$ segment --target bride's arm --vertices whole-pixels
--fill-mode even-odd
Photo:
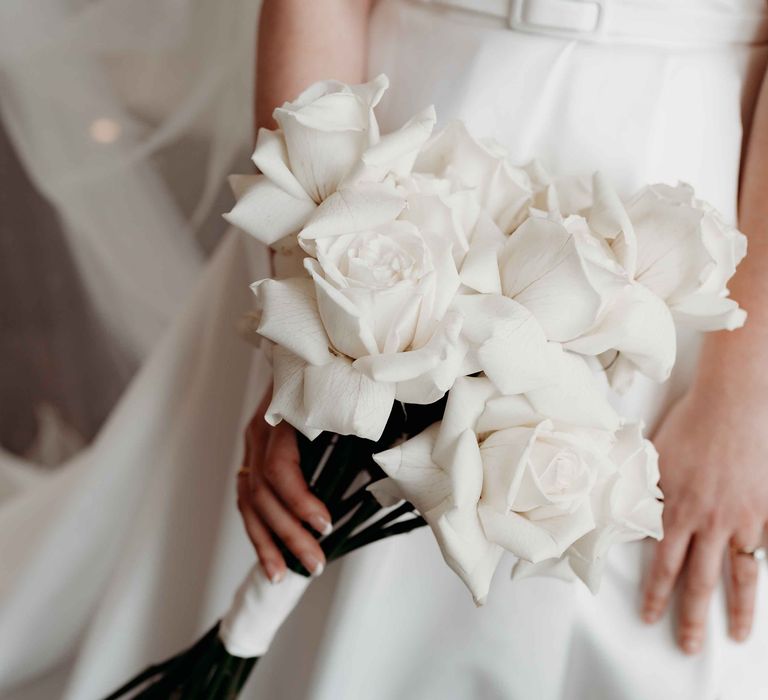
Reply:
[[[275,107],[292,98],[314,81],[333,78],[350,83],[364,82],[366,70],[368,22],[371,0],[264,0],[259,25],[255,97],[256,127],[274,128],[272,113]],[[244,464],[250,471],[238,476],[238,504],[246,529],[268,578],[277,582],[285,572],[285,563],[273,540],[274,535],[283,541],[310,572],[319,573],[325,563],[321,548],[303,526],[304,521],[320,532],[330,527],[330,516],[323,503],[311,495],[298,467],[298,453],[294,431],[286,422],[273,429],[262,419],[270,396],[266,396],[246,431],[246,452]]]
[[[658,546],[645,589],[644,618],[650,622],[658,618],[665,608],[676,581],[682,586],[677,637],[682,648],[692,654],[701,648],[711,595],[723,572],[723,559],[726,554],[730,634],[739,641],[749,635],[754,609],[758,563],[748,555],[732,553],[734,547],[752,548],[761,543],[768,512],[768,274],[768,76],[763,81],[743,169],[740,199],[740,227],[748,237],[750,251],[730,286],[734,297],[748,310],[748,321],[742,330],[707,335],[693,388],[671,411],[654,439],[661,455],[662,487],[665,493],[665,538]]]
[[[368,19],[372,0],[264,0],[259,23],[255,95],[255,122],[257,127],[276,128],[271,112],[284,102],[295,98],[301,90],[316,81],[330,78],[349,83],[360,83],[366,79]]]

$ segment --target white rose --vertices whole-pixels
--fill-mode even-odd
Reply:
[[[526,220],[506,242],[499,256],[502,292],[506,296],[517,301],[530,310],[544,329],[548,339],[559,342],[567,342],[582,335],[594,326],[603,310],[626,280],[623,271],[597,243],[590,233],[586,221],[580,216],[571,216],[562,221],[541,217],[532,217]]]
[[[609,457],[615,467],[594,487],[592,495],[592,509],[596,523],[595,528],[575,542],[566,552],[563,559],[552,559],[535,564],[523,561],[518,562],[513,573],[516,578],[533,575],[578,576],[595,594],[598,590],[608,551],[613,544],[638,540],[647,537],[662,539],[662,494],[659,488],[658,454],[652,444],[643,438],[641,424],[629,424],[617,432]]]
[[[337,211],[344,210],[343,192],[349,185],[368,182],[366,220],[380,223],[395,217],[404,204],[401,198],[392,195],[391,186],[381,185],[388,173],[408,173],[421,146],[430,135],[435,118],[433,108],[427,108],[397,131],[381,137],[374,110],[388,85],[386,76],[381,75],[367,84],[350,86],[334,81],[319,82],[307,89],[294,101],[285,104],[274,112],[279,130],[260,129],[253,160],[260,172],[253,176],[237,176],[231,180],[238,203],[224,218],[268,245],[298,231],[312,220],[318,206]]]
[[[532,206],[540,211],[553,213],[563,217],[573,214],[582,214],[592,203],[593,198],[592,189],[592,175],[586,173],[564,176],[553,176],[546,170],[541,162],[537,160],[533,160],[524,167],[529,176],[532,184],[533,198]]]
[[[463,286],[480,293],[500,293],[501,289],[497,257],[506,237],[489,215],[480,205],[475,190],[465,188],[449,180],[431,175],[418,173],[398,180],[398,188],[405,194],[407,202],[400,218],[410,221],[425,230],[446,232],[450,236],[453,246],[453,255]]]
[[[728,295],[727,284],[746,253],[746,237],[733,227],[727,224],[711,206],[695,198],[693,190],[689,185],[681,183],[675,187],[659,184],[644,188],[626,203],[626,210],[634,230],[634,238],[618,237],[612,245],[619,256],[635,258],[634,277],[666,302],[677,321],[703,331],[738,328],[745,322],[746,314]]]
[[[441,423],[436,424],[397,447],[373,456],[390,478],[372,484],[369,488],[384,506],[392,505],[402,499],[409,501],[427,522],[434,534],[446,562],[468,587],[477,606],[485,603],[490,585],[503,551],[501,547],[489,541],[484,532],[476,509],[483,486],[483,474],[476,441],[471,431],[465,431],[455,442],[453,451],[443,460],[436,460],[434,454],[441,432]]]
[[[408,348],[420,347],[432,336],[436,324],[443,317],[455,295],[459,282],[449,248],[441,238],[422,231],[406,221],[394,221],[376,228],[317,241],[317,261],[307,260],[307,267],[315,282],[320,311],[334,347],[355,360],[373,354],[401,353]]]
[[[432,528],[447,562],[466,584],[479,604],[484,601],[502,548],[535,563],[562,556],[574,543],[582,541],[610,511],[613,523],[622,521],[627,539],[630,525],[642,520],[636,513],[635,491],[614,490],[605,485],[622,473],[631,457],[613,431],[571,426],[546,419],[524,395],[502,396],[487,378],[459,378],[450,392],[443,420],[418,436],[374,457],[389,478],[371,487],[379,499],[388,504],[399,497],[412,503]],[[595,498],[597,486],[612,499],[609,508]],[[654,526],[653,517],[642,522]],[[614,517],[618,512],[629,517]]]
[[[560,426],[534,412],[522,397],[506,397],[498,401],[510,415],[497,429],[482,437],[480,448],[484,471],[483,493],[479,505],[479,514],[487,537],[520,558],[533,562],[561,556],[568,547],[595,527],[595,518],[592,508],[591,492],[598,478],[611,468],[602,449],[604,441],[595,439],[590,431]]]
[[[477,140],[467,130],[461,121],[453,121],[429,140],[418,157],[414,168],[416,172],[429,173],[452,181],[475,191],[478,201],[505,235],[511,233],[527,215],[533,196],[529,175],[525,170],[512,164],[504,147],[491,139]]]
[[[274,117],[281,129],[289,165],[291,171],[304,190],[316,203],[320,203],[336,190],[341,182],[358,164],[364,152],[379,140],[379,130],[374,111],[388,85],[386,76],[380,76],[369,83],[353,86],[335,81],[318,82],[302,92],[296,100],[286,103],[274,111]]]
[[[524,393],[539,412],[555,419],[592,427],[611,429],[617,427],[619,419],[606,397],[604,388],[597,382],[594,373],[580,356],[564,350],[560,344],[547,342],[544,332],[530,311],[516,301],[499,295],[470,294],[457,296],[451,306],[463,316],[462,337],[468,345],[461,374],[465,376],[483,372],[503,394]]]
[[[275,358],[275,393],[267,417],[272,424],[284,418],[310,436],[324,430],[377,439],[385,426],[395,399],[411,403],[430,403],[437,400],[449,389],[458,374],[466,348],[460,336],[462,316],[449,308],[459,284],[449,245],[436,236],[421,231],[408,222],[396,221],[369,230],[316,240],[317,259],[304,259],[312,279],[264,280],[254,286],[262,309],[258,333],[282,348]]]
[[[604,218],[588,219],[574,214],[562,219],[558,216],[532,216],[507,240],[499,256],[502,292],[529,309],[542,326],[548,339],[562,343],[566,349],[585,355],[601,355],[609,351],[618,352],[623,362],[658,381],[664,381],[669,375],[675,359],[676,343],[673,321],[664,303],[641,284],[635,282],[608,245],[603,234],[595,232],[594,227],[606,226]],[[617,217],[624,210],[612,191],[603,189],[597,179],[597,201],[600,211],[604,201],[608,201],[610,216]]]

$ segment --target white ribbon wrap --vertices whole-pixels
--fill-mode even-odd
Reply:
[[[229,653],[240,658],[249,658],[262,656],[268,650],[275,635],[282,624],[298,603],[311,580],[288,570],[284,578],[280,583],[272,584],[263,573],[259,565],[255,564],[238,589],[230,609],[222,620],[219,633],[221,640]]]

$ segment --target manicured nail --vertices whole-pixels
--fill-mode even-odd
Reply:
[[[694,654],[700,651],[701,647],[701,641],[697,638],[688,637],[681,640],[681,645],[685,653],[690,654]]]
[[[749,633],[749,629],[746,627],[737,627],[731,630],[731,635],[734,640],[739,642],[743,642],[748,637]]]
[[[312,554],[305,554],[300,557],[303,565],[311,574],[314,577],[321,575],[324,570],[324,563]]]
[[[262,566],[269,582],[274,585],[280,582],[284,577],[284,571],[280,570],[272,561],[262,562]]]
[[[314,515],[309,518],[309,524],[318,532],[324,536],[329,535],[333,530],[333,525],[324,517],[320,515]]]
[[[642,619],[645,623],[649,624],[653,624],[659,619],[660,615],[659,610],[655,609],[648,608],[643,610],[642,615]]]

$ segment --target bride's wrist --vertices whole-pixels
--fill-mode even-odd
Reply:
[[[768,415],[768,382],[765,375],[757,376],[753,373],[743,368],[733,367],[729,368],[721,366],[709,372],[706,367],[700,367],[698,372],[689,390],[689,394],[696,405],[702,406],[719,407],[738,406],[740,411]]]

